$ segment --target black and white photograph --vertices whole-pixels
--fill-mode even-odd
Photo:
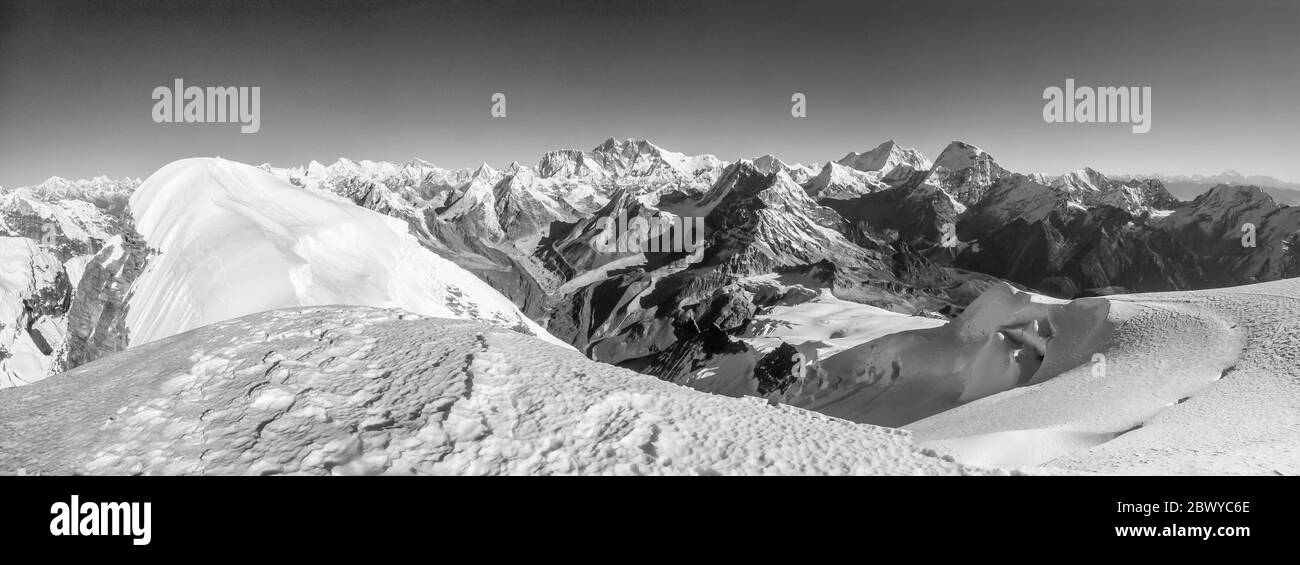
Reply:
[[[879,476],[821,488],[828,491],[1003,489],[1027,500],[1123,478],[1203,477],[1249,494],[1198,497],[1197,487],[1145,498],[1101,496],[1087,538],[1184,537],[1188,547],[1285,533],[1241,524],[1293,483],[1300,467],[1300,4],[1292,0],[468,1],[0,0],[0,488],[33,496],[34,512],[3,511],[51,545],[108,535],[121,550],[164,541],[163,524],[180,516],[146,495],[152,487],[204,492],[212,477],[243,477],[232,488],[280,495],[287,506],[341,482],[351,491],[550,489],[551,483],[446,478],[584,476],[563,489],[654,489],[659,478],[599,484],[601,476]],[[695,478],[663,489],[742,489],[772,497],[790,484]],[[288,479],[281,476],[438,476],[442,479]],[[884,477],[1001,476],[997,479],[889,479]]]

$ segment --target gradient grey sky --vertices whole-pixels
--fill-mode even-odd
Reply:
[[[259,7],[242,2],[0,2],[0,187],[36,183],[48,177],[144,176],[177,158],[216,155],[251,163],[295,164],[339,158],[395,160],[421,157],[442,166],[533,164],[549,148],[592,148],[609,136],[646,138],[668,149],[733,159],[771,153],[791,162],[827,161],[892,138],[934,157],[946,143],[957,138],[979,145],[1012,171],[1056,173],[1089,165],[1106,172],[1216,173],[1228,169],[1300,181],[1300,1],[900,1],[840,3],[808,2],[459,2],[428,4],[364,2],[273,2]],[[1084,85],[1140,85],[1153,87],[1152,132],[1136,136],[1124,125],[1044,124],[1042,90],[1069,77]],[[150,93],[178,76],[197,86],[262,86],[262,131],[242,135],[234,125],[153,124]],[[491,119],[489,97],[497,91],[508,94],[509,117]],[[808,96],[808,118],[791,119],[789,98],[796,90]]]

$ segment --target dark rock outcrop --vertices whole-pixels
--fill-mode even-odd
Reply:
[[[143,237],[129,227],[121,235],[121,239],[112,241],[87,264],[68,312],[68,335],[67,368],[71,369],[127,348],[129,335],[126,324],[131,286],[144,269],[152,252],[145,244]]]

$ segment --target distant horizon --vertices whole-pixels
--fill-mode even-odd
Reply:
[[[547,151],[576,150],[590,152],[608,139],[646,141],[662,149],[688,155],[711,155],[731,164],[743,159],[751,160],[767,155],[772,155],[788,165],[809,165],[816,163],[819,169],[829,162],[837,161],[852,152],[866,152],[892,139],[903,149],[915,150],[933,161],[947,145],[932,153],[892,138],[887,138],[869,147],[848,150],[834,158],[804,162],[794,161],[772,153],[766,153],[736,158],[720,155],[715,152],[692,153],[682,152],[649,139],[633,136],[607,136],[590,148],[568,147],[559,147],[543,150],[532,160],[516,159],[506,162],[479,161],[460,166],[450,166],[425,156],[413,156],[402,158],[362,158],[350,156],[337,156],[332,159],[313,158],[302,162],[248,161],[217,155],[196,155],[175,159],[200,158],[221,158],[254,166],[268,165],[279,168],[304,167],[315,161],[327,167],[344,159],[356,162],[366,161],[401,164],[418,159],[443,170],[460,170],[473,169],[485,164],[497,170],[505,170],[514,162],[534,169]],[[955,139],[948,143],[963,142],[977,147],[989,154],[997,163],[1013,173],[1058,176],[1089,168],[1111,177],[1169,178],[1174,177],[1185,177],[1189,178],[1222,176],[1234,173],[1243,177],[1266,177],[1281,183],[1300,185],[1300,181],[1264,174],[1226,169],[1213,173],[1192,173],[1130,172],[1109,171],[1087,164],[1070,169],[1054,172],[1017,169],[1008,165],[998,158],[997,152],[968,139]],[[138,179],[142,181],[173,160],[159,165],[156,169],[138,174],[109,174],[104,172],[81,176],[72,176],[56,173],[44,176],[34,182],[10,185],[0,184],[0,189],[13,189],[37,186],[55,178],[71,181],[91,180],[100,176],[111,180]]]
[[[934,158],[949,141],[962,138],[985,149],[1010,171],[1058,174],[1086,167],[1117,174],[1214,175],[1230,169],[1300,183],[1300,107],[1293,98],[1300,86],[1300,4],[1291,0],[1184,0],[956,3],[939,0],[878,0],[857,3],[714,0],[641,2],[570,0],[539,3],[510,0],[369,3],[351,0],[165,2],[152,0],[88,3],[65,0],[0,0],[0,186],[29,186],[49,178],[142,177],[179,158],[212,154],[243,162],[302,163],[331,156],[399,162],[416,156],[450,169],[489,163],[534,163],[546,150],[588,149],[611,132],[626,132],[682,154],[713,154],[729,160],[771,153],[790,163],[827,162],[894,137]],[[260,113],[255,134],[229,123],[156,123],[152,93],[178,79],[190,86],[258,88]],[[1047,123],[1043,93],[1072,81],[1079,87],[1151,87],[1149,133],[1133,133],[1126,123]],[[806,96],[806,117],[792,116],[793,94]],[[509,102],[505,117],[490,113],[498,92]]]

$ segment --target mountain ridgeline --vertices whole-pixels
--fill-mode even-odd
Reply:
[[[891,141],[826,163],[788,164],[771,155],[729,162],[710,155],[684,155],[641,140],[610,139],[591,149],[546,152],[536,166],[441,168],[419,159],[400,163],[346,160],[285,168],[262,165],[258,173],[301,190],[348,202],[401,221],[418,246],[485,281],[546,331],[592,358],[694,386],[700,374],[724,359],[743,360],[760,396],[782,392],[816,352],[781,340],[768,313],[837,302],[937,320],[953,319],[989,288],[1005,284],[1061,298],[1220,287],[1300,276],[1295,240],[1300,230],[1300,209],[1277,203],[1268,187],[1221,184],[1188,201],[1175,198],[1158,178],[1113,178],[1088,168],[1057,176],[1011,172],[978,146],[954,141],[932,158]],[[0,387],[21,385],[119,351],[130,345],[127,324],[138,277],[161,262],[156,246],[136,232],[138,219],[126,203],[141,181],[100,179],[73,182],[57,179],[0,193],[0,250],[16,274],[0,298]],[[597,247],[596,241],[640,241],[673,233],[628,234],[627,225],[681,226],[698,218],[703,226],[701,255],[680,248]]]

